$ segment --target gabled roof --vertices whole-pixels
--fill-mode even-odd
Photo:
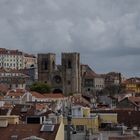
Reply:
[[[43,95],[47,98],[52,98],[56,99],[57,97],[57,99],[60,98],[64,98],[64,95],[60,93],[55,94],[53,93],[48,93]]]
[[[140,97],[136,97],[130,96],[132,97],[126,97],[119,101],[120,102],[124,101],[122,100],[127,100],[131,103],[135,105],[136,107],[140,107]]]
[[[133,97],[128,97],[128,100],[137,106],[140,107],[140,97],[135,97],[131,96]]]
[[[37,92],[33,91],[31,91],[32,96],[34,96],[36,98],[47,98],[45,96]]]
[[[97,74],[93,71],[86,71],[83,76],[86,78],[100,78],[102,76],[98,74]]]
[[[90,102],[84,98],[80,95],[74,95],[76,96],[72,96],[71,99],[70,99],[73,105],[79,105],[85,107],[90,107]]]
[[[21,97],[22,96],[26,93],[26,90],[22,89],[16,89],[14,90],[9,90],[6,95],[7,96]]]

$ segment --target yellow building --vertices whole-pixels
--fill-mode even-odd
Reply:
[[[132,90],[133,92],[140,93],[140,78],[129,78],[131,79],[127,79],[126,82],[125,80],[123,84],[125,85],[127,91],[128,90]]]
[[[86,107],[78,106],[73,106],[71,109],[71,124],[75,131],[76,129],[76,132],[85,132],[87,130],[92,133],[97,132],[99,131],[99,127],[101,126],[112,125],[116,125],[118,123],[117,118],[117,113],[90,113],[90,108]],[[69,124],[68,123],[68,121],[66,117],[63,118],[64,124],[65,125]]]
[[[131,90],[137,93],[140,93],[140,84],[136,83],[127,83],[126,85],[126,89],[129,90]]]
[[[55,140],[64,140],[64,125],[62,121],[61,122],[56,135]]]
[[[99,116],[99,122],[102,123],[108,123],[117,124],[118,123],[117,120],[117,113],[100,113]]]
[[[91,117],[90,114],[90,108],[86,107],[78,106],[73,106],[72,109],[72,117],[71,124],[77,132],[86,132],[84,131],[89,130],[91,132],[97,132],[99,127],[98,120],[98,116],[96,115]],[[68,124],[67,119],[66,117],[63,118],[64,124],[65,125],[67,125]]]
[[[79,117],[75,118],[72,118],[71,124],[75,129],[76,131],[80,132],[88,130],[91,132],[97,132],[99,127],[98,122],[98,116],[94,117],[83,117],[79,118],[81,117],[77,118]],[[67,118],[62,119],[64,120],[64,125],[67,125]]]

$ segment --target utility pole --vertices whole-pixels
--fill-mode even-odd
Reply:
[[[71,122],[72,118],[71,113],[71,104],[70,107],[68,111],[67,120],[67,140],[71,140]]]

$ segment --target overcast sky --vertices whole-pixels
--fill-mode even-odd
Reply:
[[[30,53],[45,53],[52,52],[56,53],[59,58],[62,51],[63,52],[70,52],[75,51],[81,53],[81,63],[85,63],[89,65],[98,73],[104,73],[112,71],[116,71],[121,72],[126,76],[140,76],[140,0],[0,0],[0,47],[3,48],[14,49],[18,49]]]

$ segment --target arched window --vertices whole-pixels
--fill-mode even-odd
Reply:
[[[55,62],[53,60],[52,64],[52,68],[55,69]]]
[[[48,70],[48,62],[46,61],[44,61],[44,69],[47,70]]]
[[[68,60],[68,68],[72,68],[72,64],[70,60]]]

